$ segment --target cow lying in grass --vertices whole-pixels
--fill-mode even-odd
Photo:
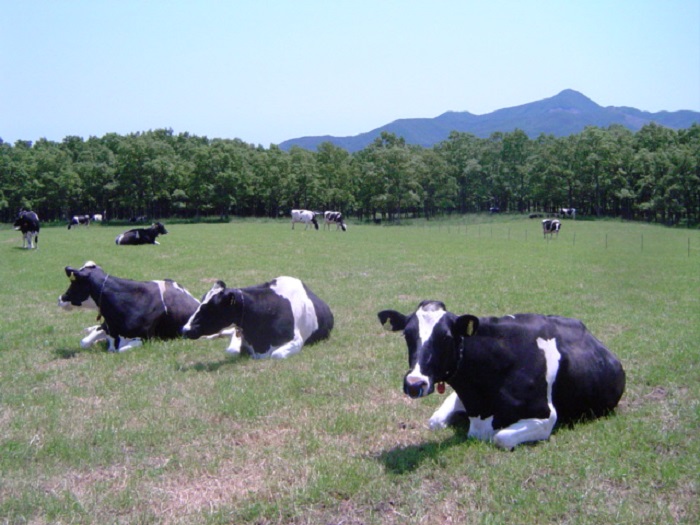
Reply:
[[[444,389],[445,382],[455,390],[430,419],[430,428],[442,428],[457,414],[464,414],[469,420],[469,436],[492,441],[498,446],[510,449],[524,442],[548,439],[556,423],[572,422],[582,418],[604,416],[616,407],[625,389],[625,373],[619,360],[576,319],[532,314],[520,314],[496,318],[452,314],[440,301],[422,301],[414,313],[407,315],[391,310],[379,311],[379,320],[389,330],[403,332],[409,351],[409,371],[404,378],[404,393],[413,398],[419,398]]]

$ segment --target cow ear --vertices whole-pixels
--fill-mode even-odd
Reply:
[[[75,277],[76,270],[68,266],[66,267],[65,268],[65,272],[70,281],[75,281],[76,279],[76,275]]]
[[[454,332],[458,335],[462,337],[468,337],[472,336],[477,332],[479,324],[478,318],[472,315],[463,315],[457,318],[454,328]]]
[[[392,310],[385,310],[381,311],[377,314],[380,322],[384,328],[390,331],[400,331],[404,329],[406,325],[406,316],[396,311]]]

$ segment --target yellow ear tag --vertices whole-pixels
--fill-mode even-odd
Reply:
[[[390,320],[390,319],[387,318],[386,322],[383,325],[384,329],[388,330],[392,330],[393,328],[393,326]]]
[[[467,325],[466,330],[467,337],[468,336],[472,336],[474,333],[474,322],[470,320]]]
[[[75,281],[76,279],[75,274],[73,273],[71,273],[69,279],[71,281]]]

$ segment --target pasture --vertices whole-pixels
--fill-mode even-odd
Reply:
[[[236,221],[226,224],[165,224],[170,234],[160,237],[160,246],[115,246],[114,239],[125,227],[93,225],[88,228],[43,227],[37,251],[21,250],[20,234],[4,227],[0,240],[0,523],[283,524],[585,524],[698,523],[700,516],[700,232],[609,221],[565,221],[557,239],[543,241],[539,219],[476,216],[445,221],[418,222],[395,226],[349,224],[348,232],[291,230],[290,221]],[[403,337],[384,331],[376,319],[377,311],[390,307],[407,313],[425,298],[442,300],[453,312],[495,316],[518,312],[554,313],[578,318],[621,359],[627,371],[627,390],[614,416],[557,430],[549,441],[519,447],[510,453],[468,438],[463,427],[430,432],[426,421],[445,397],[435,394],[424,400],[410,400],[401,393],[402,378],[408,367]],[[80,349],[81,329],[96,323],[94,311],[62,312],[55,303],[68,284],[63,267],[81,265],[92,259],[112,275],[139,280],[173,278],[200,298],[217,278],[234,287],[259,283],[281,274],[299,277],[333,308],[336,323],[331,338],[281,362],[226,357],[227,339],[154,341],[124,354],[107,354],[102,346]]]

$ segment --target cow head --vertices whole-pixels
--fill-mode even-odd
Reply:
[[[462,357],[462,338],[475,334],[479,323],[478,318],[470,315],[457,316],[447,311],[443,302],[435,301],[422,301],[415,312],[407,316],[392,310],[386,310],[378,313],[379,320],[386,329],[393,331],[403,331],[407,346],[410,371],[404,376],[404,393],[413,398],[423,397],[432,393],[439,382],[449,382],[459,367]]]
[[[79,269],[75,269],[69,266],[65,267],[65,272],[70,282],[68,289],[58,298],[58,305],[66,310],[70,310],[74,307],[80,307],[90,309],[98,309],[97,305],[90,295],[91,288],[90,281],[90,275],[96,270],[100,271],[102,269],[92,261],[87,261],[83,267]]]
[[[152,226],[152,227],[157,234],[164,235],[168,233],[163,224],[159,222],[155,222]]]
[[[205,294],[198,308],[182,329],[182,334],[186,337],[192,339],[196,339],[203,336],[215,334],[226,328],[230,327],[234,322],[237,300],[233,289],[227,289],[225,283],[219,280],[213,286],[210,291]]]

